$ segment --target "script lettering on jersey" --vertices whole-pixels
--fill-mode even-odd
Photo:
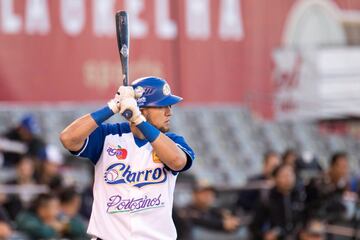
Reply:
[[[151,198],[146,195],[145,196],[141,198],[137,198],[125,199],[123,197],[119,195],[114,195],[109,198],[107,204],[107,213],[113,214],[114,213],[128,212],[133,213],[145,210],[156,208],[165,207],[164,202],[161,201],[161,194],[159,194],[159,196]]]
[[[165,167],[160,167],[152,169],[147,169],[139,171],[132,171],[129,165],[122,163],[116,163],[109,166],[106,170],[104,176],[105,182],[109,184],[123,184],[127,183],[135,187],[141,188],[141,187],[152,184],[159,184],[165,182],[167,179],[167,173]]]

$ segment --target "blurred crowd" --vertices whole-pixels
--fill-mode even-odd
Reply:
[[[264,155],[262,172],[249,178],[247,184],[239,189],[221,190],[195,180],[192,196],[192,203],[188,206],[176,208],[174,215],[179,234],[179,239],[197,239],[196,229],[205,229],[212,231],[227,233],[232,236],[230,239],[292,240],[299,239],[303,240],[342,239],[359,239],[360,235],[356,235],[360,220],[357,212],[359,208],[358,200],[359,188],[359,177],[350,175],[348,158],[346,152],[336,152],[331,157],[327,168],[323,169],[315,157],[300,157],[294,149],[289,149],[283,153],[269,152]],[[224,204],[220,197],[230,191],[236,196],[232,204]]]
[[[41,137],[39,125],[35,117],[31,115],[28,115],[23,117],[16,126],[1,134],[0,141],[0,161],[1,167],[0,198],[0,239],[22,239],[26,240],[39,239],[88,239],[86,232],[87,220],[91,211],[92,198],[91,188],[85,189],[79,191],[78,187],[65,179],[62,173],[62,169],[64,165],[64,157],[59,148],[46,142]],[[81,200],[87,199],[86,203]]]
[[[201,239],[224,239],[227,235],[234,239],[288,240],[293,239],[309,240],[336,239],[331,237],[338,235],[344,236],[348,239],[359,239],[354,230],[358,228],[360,221],[358,211],[359,205],[360,177],[350,174],[348,158],[346,152],[335,152],[328,161],[328,166],[321,166],[315,156],[300,154],[295,150],[289,149],[283,153],[270,151],[264,154],[262,172],[249,178],[246,185],[230,189],[218,188],[201,179],[191,178],[192,199],[186,205],[174,207],[173,218],[178,231],[178,239],[190,240]],[[64,164],[64,155],[57,147],[47,143],[42,138],[35,118],[30,115],[24,117],[17,126],[1,134],[0,141],[0,161],[1,171],[14,171],[5,179],[0,175],[0,228],[0,239],[90,239],[86,234],[87,221],[91,215],[92,195],[91,178],[88,185],[81,188],[64,178],[62,171]],[[199,231],[209,231],[214,238],[201,237]],[[233,169],[243,175],[245,169]]]

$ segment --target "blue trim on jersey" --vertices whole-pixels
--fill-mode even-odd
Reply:
[[[131,130],[130,126],[128,122],[121,122],[123,123],[116,123],[121,126],[120,127],[121,133],[130,133],[131,131]]]
[[[89,141],[89,137],[87,137],[81,151],[77,154],[75,155],[80,156],[82,152],[86,149],[87,146]]]
[[[174,175],[180,172],[188,170],[192,165],[193,161],[195,158],[195,153],[185,141],[185,139],[181,136],[177,135],[174,133],[169,132],[164,134],[169,137],[171,140],[175,142],[178,147],[184,151],[187,156],[187,161],[183,169],[179,171],[174,171],[168,167],[172,172]]]
[[[120,136],[125,133],[130,133],[131,131],[130,127],[128,123],[124,122],[125,123],[107,124],[102,124],[92,132],[88,138],[88,140],[86,141],[81,149],[77,151],[69,151],[74,155],[88,158],[95,164],[96,164],[100,157],[102,153],[103,148],[105,139],[107,135],[116,135],[118,134]]]
[[[134,140],[136,145],[140,148],[148,143],[150,142],[146,139],[142,139],[138,138],[135,136],[134,135]]]
[[[140,148],[149,142],[147,139],[141,139],[134,136],[133,137],[136,145]],[[122,133],[130,133],[131,131],[131,129],[129,123],[125,122],[124,122],[120,124],[120,126]]]
[[[84,143],[81,149],[77,151],[69,151],[74,155],[82,157],[88,158],[95,164],[97,163],[102,153],[105,139],[107,135],[120,135],[127,133],[131,133],[131,129],[129,123],[123,122],[124,123],[108,124],[102,124],[91,133]],[[170,132],[169,132],[164,134],[177,144],[177,146],[185,152],[187,156],[187,161],[185,166],[182,170],[178,171],[174,171],[166,166],[175,176],[179,172],[188,170],[191,166],[195,158],[195,153],[185,141],[183,137]],[[134,140],[136,144],[139,148],[143,146],[149,142],[145,139],[140,139],[134,136]]]

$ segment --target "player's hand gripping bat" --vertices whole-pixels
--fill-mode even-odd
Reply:
[[[123,85],[125,86],[129,86],[128,77],[129,53],[129,43],[130,36],[128,26],[128,15],[126,11],[120,11],[118,12],[117,12],[115,17],[116,23],[116,27],[117,41],[120,58],[122,67],[123,79]],[[128,109],[126,109],[122,114],[126,119],[130,119],[132,116],[132,111]]]

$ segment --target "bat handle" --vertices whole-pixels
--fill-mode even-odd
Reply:
[[[122,114],[122,116],[129,120],[131,118],[133,114],[131,110],[130,109],[126,109]]]

